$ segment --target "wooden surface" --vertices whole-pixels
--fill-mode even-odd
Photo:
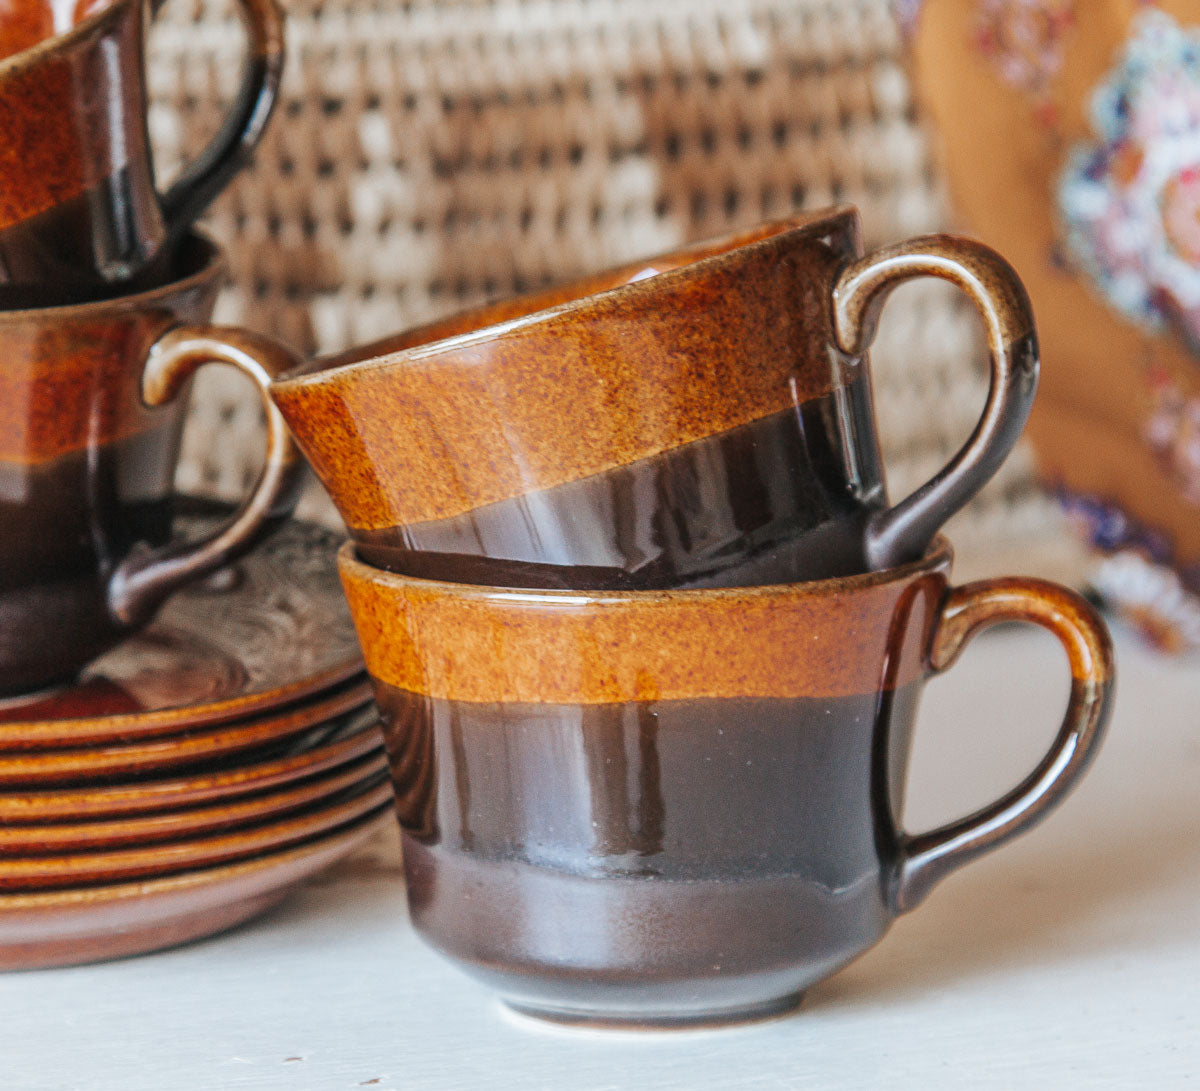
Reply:
[[[1120,637],[1117,713],[1107,745],[1078,794],[1036,831],[950,879],[859,962],[811,992],[799,1014],[720,1031],[641,1034],[553,1029],[504,1013],[490,995],[439,960],[409,930],[393,841],[380,842],[260,921],[215,939],[153,956],[108,965],[0,976],[0,1085],[5,1091],[82,1088],[92,1091],[369,1088],[438,1091],[463,1089],[796,1088],[1174,1088],[1200,1077],[1200,661],[1160,659]],[[927,693],[910,785],[909,821],[927,825],[977,805],[1021,777],[1054,731],[1067,690],[1063,656],[1043,634],[1012,628],[983,638]]]

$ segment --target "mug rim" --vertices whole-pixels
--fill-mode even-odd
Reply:
[[[785,236],[810,234],[815,228],[847,220],[857,237],[861,220],[855,205],[840,204],[773,220],[690,243],[589,274],[545,289],[566,288],[678,256],[683,262],[643,278],[623,281],[513,318],[362,359],[343,359],[331,366],[322,366],[323,358],[318,356],[296,369],[278,376],[272,384],[278,388],[298,388],[318,385],[351,374],[385,370],[504,337],[510,333],[564,317],[615,298],[637,296],[680,279],[697,275],[729,263],[733,255],[765,248]],[[457,313],[463,315],[522,298],[518,295],[493,300]],[[452,314],[433,320],[433,325],[456,316]],[[344,353],[334,353],[331,357],[336,360]]]
[[[197,228],[192,228],[180,239],[181,247],[199,242],[204,254],[201,266],[185,275],[132,294],[120,294],[101,299],[42,307],[0,310],[0,326],[38,321],[52,322],[83,317],[109,310],[147,309],[160,299],[173,296],[225,275],[228,267],[225,251],[208,232]]]
[[[337,562],[343,579],[379,586],[398,594],[412,589],[430,598],[449,598],[470,602],[522,603],[529,605],[598,606],[618,607],[622,605],[676,604],[745,599],[762,601],[847,595],[883,585],[908,581],[916,574],[951,568],[954,556],[953,545],[944,534],[938,534],[919,559],[902,565],[825,579],[788,583],[708,588],[581,590],[565,588],[519,588],[426,579],[396,573],[371,565],[357,557],[357,543],[350,538],[338,549]]]
[[[86,38],[97,28],[107,21],[115,21],[125,4],[133,4],[136,0],[110,0],[105,6],[67,29],[53,34],[7,57],[0,59],[0,80],[10,71],[36,63],[42,59],[43,55],[72,47],[80,40]]]

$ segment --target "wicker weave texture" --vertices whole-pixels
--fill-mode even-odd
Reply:
[[[214,206],[209,226],[228,245],[234,283],[220,316],[274,333],[306,352],[331,351],[492,298],[530,289],[793,210],[850,201],[861,209],[868,245],[940,228],[947,208],[928,140],[917,118],[887,0],[294,0],[289,6],[289,60],[282,103],[255,163]],[[889,305],[874,353],[876,390],[892,492],[897,498],[929,476],[967,436],[982,406],[986,382],[977,331],[967,305],[936,284],[904,287]],[[152,35],[152,132],[161,174],[167,176],[211,134],[239,77],[240,27],[226,0],[169,0]],[[181,472],[182,486],[227,496],[239,494],[256,464],[258,414],[236,380],[213,368],[197,386]],[[1050,504],[1033,490],[1027,453],[1018,455],[954,530],[961,549],[1055,535],[1061,527]],[[304,508],[331,517],[327,502],[314,490]]]

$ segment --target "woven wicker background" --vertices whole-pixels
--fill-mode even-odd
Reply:
[[[283,101],[255,163],[214,206],[209,226],[228,247],[234,282],[219,317],[272,332],[306,352],[333,350],[498,296],[511,294],[794,210],[851,201],[862,211],[868,246],[945,226],[946,205],[929,142],[916,114],[887,0],[294,0],[289,6],[289,58]],[[970,308],[938,284],[902,288],[889,305],[873,357],[877,398],[892,495],[898,498],[932,474],[968,434],[982,406],[987,378]],[[152,135],[164,179],[211,134],[239,75],[241,35],[227,0],[168,0],[152,37]],[[1028,451],[1022,449],[952,530],[967,569],[985,568],[1017,547],[1024,569],[1055,571],[1067,544],[1057,510],[1033,488]],[[212,368],[197,386],[181,470],[182,488],[237,496],[257,464],[259,413],[237,379]],[[315,487],[305,501],[306,513],[334,517]]]

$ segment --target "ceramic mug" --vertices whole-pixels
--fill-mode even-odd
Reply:
[[[272,375],[296,364],[298,358],[271,340],[244,331],[207,325],[226,266],[216,246],[201,236],[191,236],[182,243],[176,279],[152,291],[84,305],[0,312],[0,580],[0,693],[24,692],[67,677],[147,620],[170,593],[241,555],[285,518],[294,506],[302,465],[283,421],[264,392]],[[199,541],[170,540],[173,485],[189,377],[210,361],[239,368],[258,388],[267,412],[266,462],[249,497],[227,523]]]
[[[238,0],[248,37],[248,57],[242,83],[221,129],[202,153],[162,195],[156,189],[147,129],[148,102],[144,53],[148,9],[143,0],[112,0],[101,5],[81,3],[55,21],[49,0],[7,7],[0,17],[0,179],[0,305],[23,307],[85,301],[161,282],[171,249],[231,178],[247,162],[262,135],[276,99],[284,56],[282,16],[274,0]]]
[[[1109,715],[1113,665],[1108,633],[1092,608],[1072,591],[1035,579],[998,579],[951,588],[949,546],[940,539],[922,560],[897,569],[805,584],[726,589],[579,593],[438,583],[387,573],[357,560],[352,542],[338,555],[341,575],[381,712],[403,835],[408,897],[413,925],[427,941],[520,1010],[561,1019],[662,1023],[739,1018],[778,1010],[877,941],[895,916],[914,907],[941,877],[1030,827],[1070,792],[1092,758]],[[906,768],[918,698],[926,678],[947,669],[974,634],[992,624],[1025,621],[1052,631],[1068,652],[1073,690],[1058,737],[1033,773],[1004,798],[945,828],[914,834],[901,828]]]
[[[787,582],[849,574],[919,557],[939,527],[989,479],[1022,431],[1035,391],[1038,363],[1033,319],[1020,282],[997,254],[971,241],[942,235],[916,239],[860,257],[857,213],[843,210],[800,217],[628,266],[543,294],[495,305],[312,364],[272,385],[272,395],[367,561],[390,570],[436,579],[531,587],[634,588]],[[914,276],[943,276],[969,293],[986,322],[993,375],[984,415],[967,444],[933,480],[897,505],[887,506],[865,353],[880,307],[892,287]]]

